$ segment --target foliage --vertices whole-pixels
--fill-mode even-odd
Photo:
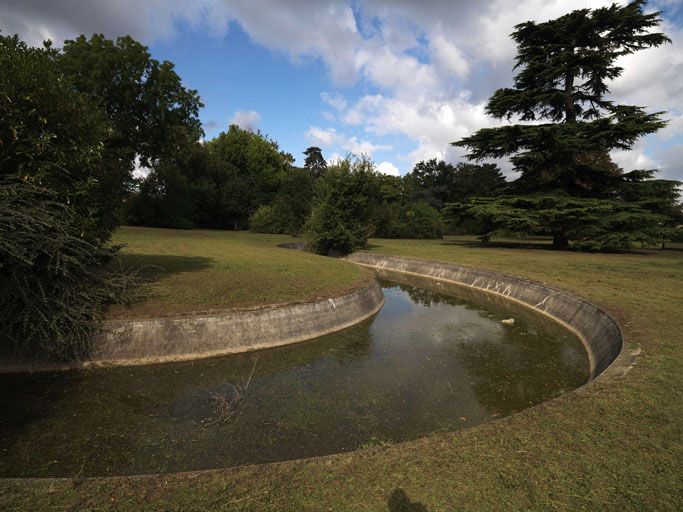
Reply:
[[[63,52],[59,57],[60,67],[72,80],[77,90],[86,93],[100,105],[111,122],[113,131],[107,145],[130,163],[137,154],[144,165],[149,166],[162,158],[175,155],[178,149],[197,140],[203,134],[197,112],[202,105],[197,91],[185,88],[170,61],[160,62],[152,58],[147,47],[128,36],[119,37],[114,41],[107,39],[101,34],[94,34],[89,40],[84,35],[64,42]]]
[[[163,160],[172,158],[198,139],[202,133],[198,113],[201,103],[196,91],[184,88],[171,62],[154,60],[145,46],[128,36],[120,37],[113,41],[95,33],[90,39],[82,36],[64,42],[63,50],[55,56],[59,68],[68,78],[73,88],[91,99],[104,114],[108,122],[107,136],[103,139],[100,185],[100,203],[103,213],[99,218],[101,237],[104,241],[118,223],[123,201],[132,185],[132,171],[136,157],[144,166],[151,167]]]
[[[313,208],[311,215],[306,224],[306,234],[311,250],[319,254],[327,255],[336,253],[347,254],[367,243],[367,234],[360,222],[350,219],[344,210],[330,203],[322,202]]]
[[[92,241],[106,238],[110,232],[109,209],[110,190],[104,185],[108,182],[107,169],[102,165],[102,146],[107,134],[108,124],[106,118],[85,94],[75,91],[69,81],[63,77],[56,60],[59,53],[49,46],[33,49],[15,37],[0,36],[0,141],[0,177],[20,179],[54,191],[56,201],[71,205],[78,217],[77,221],[84,236]]]
[[[331,251],[347,253],[366,244],[368,237],[373,230],[371,222],[374,209],[381,197],[381,182],[372,162],[365,157],[355,158],[349,156],[333,165],[316,181],[314,207],[305,227],[306,236],[313,250],[324,255]]]
[[[276,234],[283,233],[284,231],[275,212],[274,207],[270,205],[261,205],[249,219],[249,230],[256,233],[265,233]]]
[[[139,192],[130,198],[129,213],[129,222],[134,225],[144,224],[148,226],[183,229],[189,229],[193,227],[192,219],[192,200],[190,187],[184,175],[180,172],[178,167],[169,163],[164,163],[156,168],[141,182]]]
[[[272,205],[263,205],[249,218],[249,226],[252,231],[263,233],[284,233],[292,235],[298,235],[302,229],[311,212],[314,193],[315,179],[313,174],[308,169],[293,167],[284,172],[280,186]]]
[[[454,165],[435,159],[418,162],[411,173],[404,178],[411,184],[417,197],[425,201],[431,206],[437,209],[442,209],[446,203],[465,202],[474,196],[485,197],[496,195],[506,187],[506,181],[496,164],[487,164],[479,165],[468,163],[461,163]]]
[[[657,131],[665,125],[660,112],[648,113],[641,107],[615,104],[604,97],[608,92],[607,81],[620,76],[623,70],[615,62],[619,57],[647,48],[660,46],[670,41],[665,35],[652,30],[660,24],[659,13],[643,14],[644,1],[637,0],[625,6],[613,5],[605,8],[577,10],[559,18],[542,23],[528,22],[517,25],[512,36],[518,47],[514,88],[499,89],[489,100],[486,112],[495,117],[534,122],[483,129],[453,144],[469,148],[468,158],[476,160],[509,156],[520,178],[511,185],[517,194],[559,194],[573,197],[572,207],[581,210],[580,199],[585,199],[583,210],[593,212],[599,199],[603,199],[602,215],[615,215],[614,222],[626,230],[633,226],[633,236],[623,236],[622,241],[641,239],[636,222],[620,223],[627,209],[630,216],[643,215],[642,224],[650,227],[654,218],[644,204],[615,206],[625,181],[622,171],[609,160],[609,151],[613,149],[629,149],[640,137]],[[622,242],[603,242],[600,228],[594,232],[595,239],[589,243],[590,230],[579,234],[563,221],[566,214],[564,199],[557,199],[556,219],[551,216],[551,209],[544,208],[547,225],[539,228],[554,232],[556,247],[563,248],[574,236],[581,247],[602,246],[623,246]],[[505,206],[515,199],[507,198],[498,202],[500,208],[490,209],[504,216],[512,214]],[[510,233],[515,229],[513,223],[503,218],[489,217],[495,226],[506,225]],[[525,221],[518,216],[520,232],[539,219],[532,213]],[[648,177],[632,175],[635,181],[643,181]],[[473,208],[481,208],[480,203],[475,201]],[[472,216],[480,216],[478,210],[472,212]]]
[[[235,125],[231,125],[228,130],[206,144],[209,160],[207,174],[198,180],[214,201],[214,211],[208,227],[219,227],[235,229],[247,228],[248,219],[261,205],[271,203],[275,197],[286,170],[291,166],[291,156],[280,151],[276,142],[257,132],[242,129]]]
[[[312,146],[308,148],[303,152],[306,156],[304,167],[312,172],[316,177],[321,175],[327,168],[327,164],[325,160],[319,147]]]
[[[466,205],[458,204],[450,206],[450,213],[455,217],[461,216],[472,217],[484,223],[489,229],[483,239],[498,235],[507,236],[519,234],[546,234],[554,237],[556,247],[567,249],[569,241],[573,241],[576,247],[583,250],[614,250],[627,249],[636,243],[647,244],[655,244],[662,240],[660,228],[666,217],[652,212],[641,205],[613,199],[591,199],[552,195],[529,195],[527,196],[504,196],[496,198],[476,198]]]
[[[419,201],[400,207],[396,207],[391,221],[387,223],[383,231],[376,232],[375,236],[386,238],[423,239],[440,238],[444,235],[444,224],[442,215],[436,210],[423,201]]]
[[[93,327],[110,303],[127,303],[135,298],[132,292],[135,279],[131,274],[111,272],[110,263],[114,250],[90,242],[82,237],[80,220],[74,210],[58,200],[56,194],[27,182],[4,178],[0,187],[0,317],[3,327],[0,344],[17,352],[41,353],[54,358],[67,359],[86,355],[91,345]]]

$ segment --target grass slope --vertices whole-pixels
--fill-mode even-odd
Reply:
[[[369,278],[369,273],[350,264],[330,259],[276,247],[277,243],[293,241],[291,237],[274,235],[256,235],[244,232],[212,231],[204,230],[188,231],[125,227],[115,233],[114,244],[125,244],[119,256],[123,265],[145,268],[143,274],[154,280],[147,286],[149,294],[146,300],[132,308],[112,308],[109,316],[133,318],[160,316],[214,309],[256,306],[340,295],[358,287]]]
[[[6,509],[45,510],[81,509],[98,510],[111,506],[119,510],[332,510],[336,511],[547,510],[682,510],[683,452],[681,425],[683,396],[681,364],[683,321],[683,252],[672,250],[613,255],[552,252],[540,246],[511,245],[484,248],[461,238],[446,244],[440,241],[372,241],[371,251],[461,263],[537,279],[562,287],[602,305],[618,319],[624,329],[629,349],[642,351],[634,368],[620,379],[595,383],[554,401],[498,421],[461,432],[436,435],[415,441],[322,458],[199,473],[102,480],[6,482],[0,483],[0,501]]]

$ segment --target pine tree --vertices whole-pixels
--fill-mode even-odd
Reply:
[[[308,169],[316,176],[320,176],[327,168],[327,164],[325,160],[319,147],[312,146],[308,148],[303,152],[306,156],[304,167]]]
[[[520,176],[513,184],[512,191],[520,197],[534,195],[535,201],[522,201],[524,208],[510,196],[494,201],[474,202],[469,208],[460,206],[451,209],[459,214],[488,220],[492,232],[526,233],[530,230],[552,234],[555,248],[567,248],[570,240],[583,241],[579,245],[605,249],[624,248],[636,241],[655,241],[659,235],[655,227],[666,222],[660,215],[637,203],[627,203],[620,193],[626,180],[621,169],[610,160],[609,152],[614,149],[629,150],[640,137],[664,128],[663,112],[647,113],[643,107],[616,104],[608,98],[608,82],[620,76],[623,69],[616,64],[618,57],[671,42],[667,36],[654,30],[660,23],[660,13],[643,13],[645,0],[637,0],[627,5],[577,10],[559,18],[542,23],[528,22],[517,25],[512,35],[518,47],[514,87],[497,90],[489,100],[486,111],[495,118],[530,122],[485,129],[452,144],[469,148],[468,158],[474,160],[508,157]],[[581,221],[581,212],[594,212],[600,201],[608,201],[600,207],[601,215],[625,215],[625,209],[631,211],[629,219],[640,217],[642,222],[609,223],[610,229],[622,229],[618,236],[601,237],[600,230],[577,233],[575,227],[590,224],[592,214]],[[558,218],[564,218],[566,201],[571,204],[573,223],[553,221],[551,204],[555,204]],[[628,180],[645,180],[652,176],[646,173],[637,175],[630,174]],[[544,204],[542,220],[533,211],[538,205],[537,200]],[[677,183],[660,181],[670,188],[675,189]],[[526,214],[528,222],[519,222]],[[587,208],[580,208],[583,199]]]

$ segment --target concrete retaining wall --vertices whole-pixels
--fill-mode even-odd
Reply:
[[[188,360],[249,351],[286,345],[310,339],[337,331],[356,324],[376,313],[383,306],[384,298],[380,285],[374,278],[372,283],[354,292],[338,297],[311,302],[297,303],[241,310],[227,310],[215,313],[168,318],[110,321],[104,323],[103,332],[95,341],[92,357],[75,364],[28,363],[19,361],[11,362],[0,367],[0,372],[11,372],[53,370],[104,365],[129,365]]]
[[[210,315],[188,316],[176,318],[149,319],[134,321],[111,321],[105,323],[105,332],[98,340],[94,359],[105,362],[114,363],[124,360],[129,364],[136,362],[179,360],[242,352],[294,343],[337,331],[355,324],[377,312],[383,304],[384,298],[379,284],[374,279],[372,284],[344,296],[313,302],[225,312]]]
[[[469,287],[502,296],[531,308],[556,320],[575,333],[586,346],[590,362],[590,378],[592,379],[605,371],[622,353],[623,337],[617,324],[608,314],[596,306],[566,292],[538,282],[521,278],[454,264],[389,256],[365,252],[356,252],[347,257],[348,261],[373,268],[382,269],[418,276]]]

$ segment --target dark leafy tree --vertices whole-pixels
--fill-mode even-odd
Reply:
[[[93,240],[108,237],[110,230],[101,228],[108,215],[109,190],[104,185],[109,179],[106,168],[102,164],[102,148],[107,136],[109,125],[106,117],[87,95],[77,92],[61,71],[57,62],[58,52],[49,45],[42,48],[30,48],[16,37],[0,36],[0,174],[6,178],[12,177],[54,191],[56,199],[74,208],[78,216],[83,236]]]
[[[135,301],[137,280],[133,274],[120,270],[114,272],[111,262],[115,250],[90,241],[82,236],[81,221],[75,210],[59,200],[56,194],[30,182],[4,177],[0,182],[0,318],[3,328],[0,334],[0,345],[3,353],[14,352],[37,358],[47,357],[63,360],[81,357],[88,354],[97,324],[111,303],[126,304]]]
[[[280,151],[277,143],[258,132],[242,129],[232,124],[227,131],[205,144],[208,151],[209,161],[206,184],[215,190],[214,216],[210,227],[220,227],[232,229],[244,229],[248,227],[248,219],[262,205],[271,203],[275,198],[284,175],[291,165],[291,155]]]
[[[68,77],[74,89],[83,93],[103,110],[109,124],[109,130],[102,149],[103,155],[101,166],[106,171],[99,181],[103,194],[103,212],[100,221],[102,234],[106,238],[118,221],[117,214],[132,182],[132,172],[135,158],[148,167],[153,167],[164,159],[172,159],[198,140],[202,133],[198,112],[202,104],[196,91],[184,87],[171,62],[154,60],[145,46],[128,36],[120,37],[114,41],[95,33],[90,39],[83,36],[65,41],[62,52],[57,55],[60,70]]]
[[[609,215],[624,178],[620,170],[609,161],[609,151],[613,149],[629,149],[640,137],[657,131],[665,125],[661,112],[648,113],[641,107],[615,104],[607,98],[609,81],[619,76],[623,70],[615,62],[619,57],[670,42],[665,35],[654,30],[660,23],[659,13],[643,13],[644,0],[638,0],[623,6],[615,5],[594,10],[582,9],[543,23],[527,22],[516,26],[512,36],[518,46],[516,75],[513,88],[499,89],[489,100],[486,112],[495,117],[534,122],[484,129],[453,144],[469,148],[468,157],[475,160],[509,157],[520,177],[513,184],[516,194],[558,194],[556,204],[561,205],[570,197],[573,205],[580,199],[590,199],[587,208],[604,199],[603,215]],[[577,231],[565,229],[565,222],[551,222],[551,209],[546,209],[547,224],[537,226],[540,231],[552,234],[556,248],[566,248],[570,240],[585,240]],[[625,229],[616,237],[624,248],[641,239],[639,233],[628,234],[634,223],[617,224]],[[500,199],[495,208],[501,216],[520,215],[519,208],[508,212],[505,208],[513,199]],[[648,210],[635,203],[624,203],[618,209],[620,216],[630,207],[633,217]],[[658,217],[643,214],[641,221],[654,231]],[[534,203],[529,202],[528,217],[535,220]],[[563,217],[562,207],[558,206],[558,216]]]
[[[297,236],[301,231],[311,212],[314,195],[315,178],[308,169],[293,167],[284,172],[280,187],[272,204],[268,205],[262,205],[249,220],[250,229],[255,232],[268,233],[284,233]]]
[[[192,196],[189,183],[179,167],[175,162],[165,161],[153,169],[147,177],[141,182],[138,193],[131,197],[129,209],[129,222],[133,225],[141,225],[166,228],[189,229],[194,226],[192,221],[193,213]]]
[[[308,148],[303,152],[306,156],[304,167],[312,172],[316,176],[320,176],[327,168],[327,164],[325,160],[319,147],[312,146]]]
[[[499,168],[494,164],[487,163],[480,165],[468,163],[461,163],[454,165],[435,159],[418,162],[412,172],[404,178],[410,182],[418,199],[424,200],[431,206],[437,209],[442,209],[446,203],[465,202],[474,196],[487,197],[500,194],[507,184]]]
[[[316,181],[314,207],[305,227],[306,236],[313,250],[324,255],[330,252],[346,253],[365,245],[374,228],[372,224],[374,209],[381,199],[381,182],[372,162],[364,157],[356,158],[348,157],[329,167],[325,173]]]

